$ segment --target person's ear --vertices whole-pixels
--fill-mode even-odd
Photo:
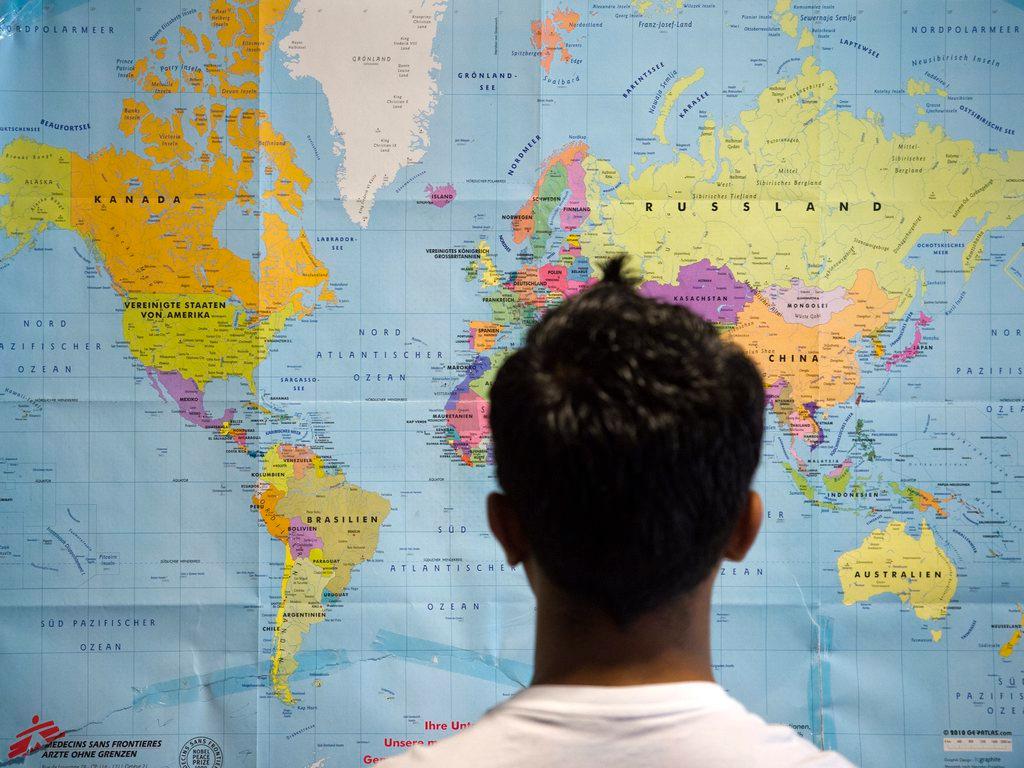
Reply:
[[[753,544],[759,532],[763,517],[763,505],[760,495],[755,491],[751,490],[748,495],[748,499],[743,511],[723,552],[724,558],[733,561],[742,561]]]
[[[516,566],[525,561],[528,555],[528,544],[518,515],[513,508],[507,496],[498,492],[491,492],[487,498],[487,513],[489,526],[493,534],[504,550],[508,563],[512,566]]]

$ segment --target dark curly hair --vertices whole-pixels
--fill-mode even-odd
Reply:
[[[492,386],[490,414],[498,481],[519,516],[537,562],[551,580],[572,595],[600,608],[622,626],[697,586],[713,569],[743,509],[760,456],[764,425],[764,388],[758,369],[739,347],[721,338],[715,327],[689,310],[641,296],[625,276],[622,256],[608,262],[601,281],[547,313],[529,332],[524,345],[502,365]]]

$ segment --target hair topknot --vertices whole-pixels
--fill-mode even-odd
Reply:
[[[626,254],[619,254],[612,257],[604,264],[601,282],[603,283],[624,285],[629,286],[635,286],[638,281],[626,274],[626,263],[628,258]]]

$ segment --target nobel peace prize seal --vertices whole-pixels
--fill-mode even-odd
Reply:
[[[217,742],[207,737],[200,736],[191,739],[184,744],[179,755],[179,768],[223,768],[223,751]]]

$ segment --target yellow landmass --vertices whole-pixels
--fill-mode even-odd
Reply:
[[[1003,646],[1002,645],[999,652],[1001,657],[1005,658],[1009,658],[1012,654],[1015,647],[1019,641],[1022,635],[1021,630],[1018,629],[1013,631],[1012,635]]]
[[[226,122],[228,136],[233,146],[241,150],[253,152],[257,149],[259,141],[259,123],[260,113],[253,109],[244,109],[236,107],[228,114]]]
[[[36,143],[28,140],[15,140],[6,146],[0,158],[0,197],[7,196],[7,204],[0,206],[0,229],[16,240],[13,249],[7,254],[0,254],[0,258],[9,258],[16,254],[48,227],[69,228],[71,220],[72,154],[66,150]]]
[[[198,93],[203,90],[205,78],[203,70],[197,69],[189,69],[184,72],[183,77],[186,84],[189,85],[194,93]]]
[[[1020,628],[1014,629],[1009,639],[1000,647],[999,654],[1002,658],[1007,659],[1011,657],[1015,648],[1019,642],[1022,636],[1022,629],[1024,629],[1024,608],[1018,603],[1016,609],[1020,617],[1019,622]]]
[[[326,613],[322,601],[323,592],[329,579],[321,567],[310,558],[300,558],[294,561],[286,551],[280,594],[280,603],[275,624],[275,648],[271,663],[270,677],[272,691],[284,704],[295,704],[295,698],[289,685],[289,679],[298,667],[296,656],[301,648],[303,638],[312,626],[326,619]]]
[[[665,133],[665,124],[677,100],[685,91],[704,77],[705,72],[703,67],[698,67],[694,72],[687,76],[680,77],[672,86],[666,95],[663,105],[656,120],[653,134],[663,145],[668,143]]]
[[[390,503],[382,497],[346,482],[343,474],[327,474],[321,471],[290,480],[288,490],[277,506],[277,515],[291,519],[297,516],[307,523],[314,526],[323,542],[323,561],[331,570],[332,576],[327,586],[333,593],[340,594],[348,586],[352,568],[371,557],[375,551],[380,524],[390,512]]]
[[[348,588],[353,568],[372,557],[377,547],[380,526],[390,512],[390,501],[347,482],[342,472],[329,473],[317,454],[302,446],[275,445],[265,455],[259,483],[253,499],[270,533],[286,545],[286,559],[281,588],[281,603],[275,628],[275,649],[271,670],[272,690],[285,703],[295,702],[288,680],[297,667],[295,657],[301,647],[302,639],[312,624],[324,620],[322,593],[326,589],[339,596]],[[289,538],[292,523],[311,528],[323,544],[310,550],[307,557],[298,556],[293,550]]]
[[[680,10],[684,7],[684,0],[631,0],[634,8],[640,15],[644,15],[653,8],[658,12],[664,13],[668,13]]]
[[[580,238],[594,265],[621,250],[642,258],[646,279],[673,282],[680,266],[707,258],[715,265],[728,265],[736,277],[759,289],[797,279],[825,290],[851,286],[860,270],[870,269],[887,292],[899,298],[892,315],[903,315],[915,294],[920,276],[903,261],[917,240],[927,233],[956,232],[971,219],[982,223],[978,244],[964,251],[964,272],[968,276],[981,257],[983,237],[991,229],[1007,226],[1024,213],[1024,152],[978,154],[970,141],[950,139],[940,127],[920,122],[913,134],[886,136],[877,114],[862,118],[834,107],[836,77],[807,58],[798,77],[774,83],[761,93],[756,108],[742,113],[739,124],[715,130],[705,126],[699,138],[702,160],[681,152],[674,163],[649,166],[619,186],[592,218],[599,224]]]
[[[278,446],[274,446],[264,454],[260,480],[283,492],[287,491],[288,481],[295,475],[293,462],[282,457]]]
[[[943,551],[936,543],[931,528],[922,519],[920,539],[915,539],[906,533],[904,522],[891,521],[886,528],[873,530],[859,547],[840,556],[838,560],[839,577],[843,589],[845,606],[868,600],[876,595],[890,593],[897,595],[903,603],[909,602],[918,618],[933,620],[946,616],[948,606],[955,593],[957,585],[956,569]]]
[[[907,82],[906,89],[907,95],[911,96],[922,95],[931,93],[932,89],[931,84],[923,80],[917,80],[910,78]]]
[[[291,316],[297,312],[297,307],[286,307],[260,320],[250,321],[242,308],[215,294],[190,294],[132,293],[126,296],[122,324],[130,351],[145,366],[164,371],[177,371],[185,378],[194,379],[200,391],[212,380],[235,376],[244,378],[255,393],[254,369],[267,356],[269,344]],[[176,306],[160,309],[155,307],[166,307],[170,301]]]
[[[780,27],[784,33],[791,37],[796,37],[798,32],[799,20],[798,16],[791,11],[787,11],[778,15],[777,19]]]
[[[190,29],[182,25],[179,29],[182,46],[193,53],[197,53],[199,50],[199,44],[196,34]]]
[[[606,190],[613,188],[621,181],[621,176],[611,163],[606,160],[597,158],[589,153],[584,156],[582,163],[585,172],[584,182],[587,204],[591,212],[592,219],[597,220],[601,215]],[[582,239],[577,245],[582,246]]]
[[[782,32],[788,36],[795,39],[799,36],[797,51],[812,46],[816,40],[808,27],[801,28],[799,16],[792,9],[791,0],[778,0],[773,10],[772,18],[779,26]]]
[[[889,484],[896,493],[912,502],[917,510],[921,512],[934,511],[937,516],[943,518],[948,517],[948,513],[942,505],[950,501],[954,500],[955,496],[948,496],[940,499],[930,492],[923,489],[908,485],[901,487],[896,481]]]
[[[480,277],[481,285],[485,287],[494,287],[500,284],[501,278],[493,260],[490,255],[490,247],[486,240],[481,240],[478,245],[479,262],[482,267],[483,271]]]

